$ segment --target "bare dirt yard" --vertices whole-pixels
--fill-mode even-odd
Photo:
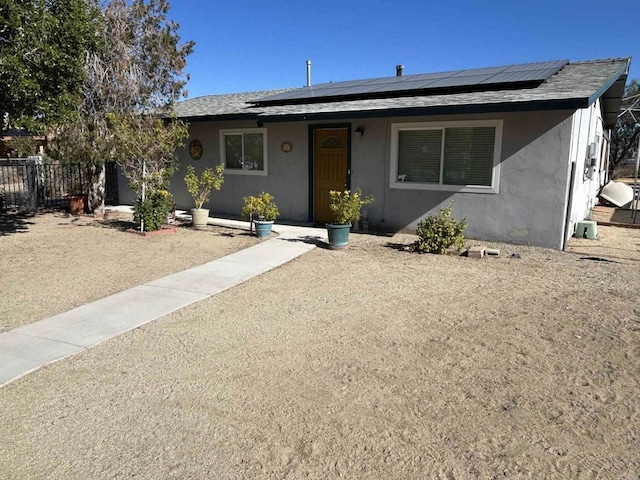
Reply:
[[[640,476],[640,230],[599,227],[600,240],[574,240],[570,252],[504,244],[484,244],[501,249],[500,257],[479,260],[458,256],[417,255],[402,250],[413,236],[352,235],[349,247],[338,252],[319,247],[280,268],[79,354],[34,372],[0,389],[0,478],[108,478],[333,479],[599,478],[636,479]],[[190,232],[140,239],[115,229],[91,225],[79,227],[55,216],[30,218],[22,233],[0,236],[1,312],[5,328],[78,304],[91,299],[114,283],[127,286],[189,266],[183,256],[209,244],[229,240],[231,250],[254,241],[240,232]],[[140,241],[162,253],[120,263],[118,256]],[[75,243],[96,245],[92,255],[75,257]],[[43,235],[50,235],[48,254],[41,252]],[[115,272],[129,264],[126,283]],[[94,272],[96,257],[111,258]],[[19,290],[38,290],[24,300]],[[61,291],[69,284],[77,286],[73,292]]]
[[[121,214],[107,221],[95,219],[91,216],[72,216],[60,211],[36,215],[22,215],[16,214],[0,216],[0,289],[2,296],[0,303],[0,332],[53,315],[169,274],[210,261],[255,244],[257,240],[244,231],[210,226],[199,232],[185,225],[177,233],[146,237],[125,232],[136,227],[130,214]]]

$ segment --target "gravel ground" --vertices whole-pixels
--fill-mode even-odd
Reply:
[[[573,241],[572,253],[504,244],[487,244],[501,249],[501,257],[479,260],[458,256],[417,255],[402,250],[413,236],[351,235],[349,248],[339,251],[317,248],[280,268],[27,376],[0,389],[0,478],[213,478],[236,479],[361,478],[365,479],[458,478],[639,478],[640,467],[640,230],[602,228],[600,241]],[[133,284],[150,276],[180,269],[177,258],[209,240],[229,240],[233,250],[252,240],[241,233],[192,232],[140,239],[111,228],[60,226],[61,242],[51,233],[49,256],[37,254],[45,268],[35,268],[32,259],[41,248],[30,245],[52,228],[40,228],[40,216],[23,233],[0,237],[3,292],[24,274],[41,295],[28,297],[35,306],[25,307],[3,294],[0,311],[33,318],[54,290],[74,282],[64,278],[94,269],[93,259],[107,253],[112,262],[101,263],[95,283],[109,270],[130,266],[125,278]],[[119,236],[125,244],[150,241],[169,254],[157,264],[153,257],[119,264]],[[89,235],[96,249],[85,261],[64,262],[73,249],[61,257],[59,244],[67,245],[70,231],[74,239]],[[23,253],[7,261],[8,243],[19,239]],[[4,276],[8,264],[19,263],[10,279]],[[77,290],[86,292],[87,278]],[[58,291],[62,300],[71,293]]]
[[[210,226],[204,231],[197,231],[187,226],[179,227],[177,233],[145,237],[124,231],[136,227],[130,214],[120,214],[117,218],[106,221],[97,220],[90,216],[74,216],[58,212],[36,215],[0,215],[0,290],[2,294],[0,301],[0,332],[56,314],[178,271],[216,259],[255,244],[257,240],[244,231]]]

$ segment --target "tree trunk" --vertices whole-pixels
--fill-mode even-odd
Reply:
[[[105,165],[103,161],[101,163],[93,165],[91,188],[89,196],[89,204],[92,212],[96,213],[103,214],[105,209],[105,186],[106,182]]]

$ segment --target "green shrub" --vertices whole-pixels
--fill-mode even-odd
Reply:
[[[143,202],[139,197],[134,204],[134,221],[139,224],[142,219],[144,222],[144,231],[151,231],[160,230],[167,221],[168,214],[172,211],[173,201],[171,194],[166,190],[158,190],[148,194]]]
[[[361,207],[367,205],[374,203],[373,195],[369,195],[362,199],[362,191],[359,189],[353,191],[346,190],[342,191],[330,191],[330,208],[334,216],[333,224],[346,225],[356,221],[360,218]]]
[[[208,168],[203,171],[200,177],[196,175],[194,166],[187,166],[187,173],[184,178],[188,193],[193,197],[196,209],[201,209],[203,204],[208,201],[212,190],[220,190],[224,180],[224,167],[220,164],[215,169]]]
[[[253,213],[254,216],[253,220],[275,221],[275,220],[279,214],[278,208],[274,201],[274,196],[266,192],[262,192],[258,197],[250,196],[244,197],[244,205],[240,216],[245,219],[250,219]]]
[[[422,253],[434,253],[443,254],[449,247],[454,247],[458,250],[464,249],[464,238],[463,234],[467,225],[466,218],[458,222],[451,216],[452,206],[452,202],[449,205],[441,209],[439,215],[427,215],[423,220],[419,222],[417,229],[418,240],[410,246],[411,251]]]

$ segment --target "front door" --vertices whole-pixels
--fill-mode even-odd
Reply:
[[[347,188],[348,176],[348,137],[346,128],[338,129],[314,129],[313,144],[314,182],[314,222],[331,222],[333,218],[329,205],[329,190],[343,190]]]

